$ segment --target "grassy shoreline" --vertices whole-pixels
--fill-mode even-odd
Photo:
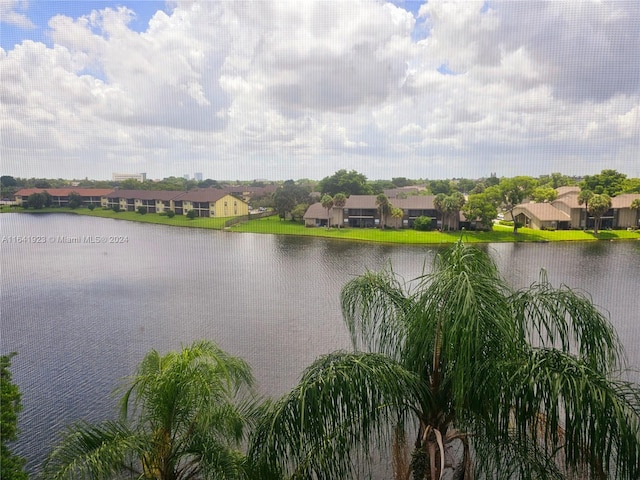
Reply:
[[[492,232],[463,231],[447,232],[421,232],[410,229],[393,230],[341,228],[310,228],[288,221],[282,221],[277,216],[255,219],[225,228],[225,223],[231,218],[198,218],[191,220],[178,214],[172,218],[155,214],[142,215],[135,212],[122,212],[116,213],[110,210],[96,209],[92,211],[84,208],[74,210],[67,208],[47,208],[36,211],[31,210],[13,209],[2,207],[1,212],[27,213],[32,214],[54,213],[72,214],[144,223],[181,227],[223,230],[232,232],[320,237],[342,240],[394,244],[422,244],[427,245],[453,243],[462,238],[467,243],[506,243],[535,242],[539,243],[567,241],[589,241],[640,240],[640,231],[614,230],[601,231],[595,236],[592,231],[570,230],[545,231],[520,228],[517,235],[513,235],[511,226],[495,225]]]

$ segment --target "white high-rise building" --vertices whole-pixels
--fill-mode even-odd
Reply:
[[[112,173],[112,180],[117,182],[129,179],[133,179],[142,182],[146,181],[146,172],[140,173]]]

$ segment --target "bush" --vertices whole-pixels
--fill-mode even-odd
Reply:
[[[413,227],[415,230],[422,231],[427,231],[431,229],[431,225],[432,221],[430,217],[423,216],[419,216],[421,217],[416,218],[414,222]]]
[[[173,218],[175,216],[175,212],[171,210],[169,210],[166,212],[166,216],[169,218]]]
[[[147,207],[143,206],[139,206],[141,207],[138,207],[137,212],[138,213],[141,215],[143,215],[147,213]]]
[[[188,219],[194,219],[197,217],[197,213],[196,211],[192,209],[193,210],[189,210],[186,215]]]
[[[120,206],[116,205],[112,207],[112,210],[116,213],[122,212],[121,211]]]
[[[91,211],[93,211],[95,209],[95,205],[93,204],[89,204],[87,208]]]

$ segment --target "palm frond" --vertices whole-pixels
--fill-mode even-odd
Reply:
[[[289,475],[314,476],[318,478],[345,478],[354,472],[359,459],[373,448],[385,444],[389,444],[392,425],[403,421],[408,413],[418,404],[417,399],[426,393],[420,392],[419,379],[392,360],[382,354],[337,352],[320,358],[306,370],[299,385],[287,395],[272,405],[265,419],[257,429],[249,454],[258,458],[273,471],[285,471]]]
[[[43,469],[44,478],[55,480],[90,478],[97,480],[113,478],[114,474],[128,470],[133,471],[140,466],[134,460],[141,449],[141,439],[123,423],[117,422],[106,422],[95,425],[80,423],[71,427],[64,433],[61,441],[52,451],[46,459]]]

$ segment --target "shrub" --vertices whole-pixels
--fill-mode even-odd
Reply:
[[[166,216],[169,218],[173,218],[175,216],[175,212],[171,210],[169,210],[166,212]]]
[[[112,208],[112,209],[115,213],[119,213],[121,210],[119,206],[118,205],[114,205]]]
[[[87,208],[91,211],[93,211],[95,209],[95,205],[93,204],[89,204]]]
[[[137,212],[138,213],[141,215],[143,215],[147,213],[147,207],[143,206],[139,206],[141,207],[138,207]]]
[[[416,218],[414,222],[413,227],[415,230],[422,231],[427,231],[431,229],[431,225],[432,221],[430,217],[424,216],[419,216],[421,217]]]
[[[189,210],[186,215],[188,219],[194,219],[197,217],[197,213],[196,211],[192,209],[193,210]]]

